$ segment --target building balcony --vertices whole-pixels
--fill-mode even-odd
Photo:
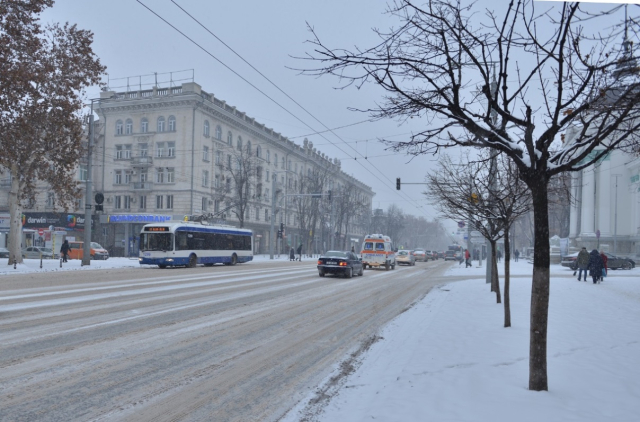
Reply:
[[[142,192],[151,191],[153,188],[153,182],[132,182],[132,187],[135,192]]]
[[[145,168],[151,167],[153,164],[153,158],[149,156],[141,156],[137,157],[133,157],[131,160],[131,165],[132,167]]]

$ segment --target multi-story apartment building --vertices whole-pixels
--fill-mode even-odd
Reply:
[[[278,243],[282,252],[303,243],[305,252],[319,252],[329,247],[332,235],[337,247],[357,246],[365,233],[374,193],[370,187],[343,172],[339,161],[319,152],[306,139],[299,145],[203,90],[196,82],[188,82],[181,86],[124,92],[104,91],[93,107],[99,117],[93,149],[93,191],[103,193],[105,200],[94,238],[117,254],[131,255],[137,252],[136,239],[141,227],[147,222],[210,213],[227,224],[249,228],[254,232],[255,253],[268,253],[272,209],[276,210],[275,224],[285,223],[285,238]],[[312,193],[324,195],[310,202]],[[308,201],[308,208],[302,207],[303,201]],[[307,213],[316,215],[312,222]],[[327,201],[332,190],[332,202]]]

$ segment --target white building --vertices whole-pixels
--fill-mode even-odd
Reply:
[[[93,156],[93,191],[103,193],[105,200],[96,239],[108,247],[122,248],[124,254],[136,253],[136,237],[145,221],[166,218],[181,219],[186,215],[216,213],[229,224],[237,225],[238,220],[220,194],[231,184],[228,169],[236,159],[238,150],[250,151],[259,167],[251,186],[244,227],[254,230],[255,253],[267,253],[271,221],[272,179],[276,178],[276,187],[284,193],[295,192],[302,178],[319,168],[326,169],[331,175],[323,191],[325,195],[331,188],[335,194],[348,185],[368,212],[352,224],[342,238],[357,239],[365,234],[373,193],[370,187],[342,172],[340,162],[317,151],[309,140],[299,145],[203,90],[197,83],[189,82],[179,86],[124,92],[104,91],[93,107],[99,117]],[[302,238],[293,201],[279,201],[276,224],[284,223],[287,228],[283,245],[298,245]],[[313,233],[314,250],[322,233]],[[324,249],[318,245],[316,251]]]

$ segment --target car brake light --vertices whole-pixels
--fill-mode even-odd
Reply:
[[[347,262],[341,261],[339,264],[339,266],[347,266]]]
[[[322,265],[322,261],[320,260],[318,260],[317,263],[317,265]]]

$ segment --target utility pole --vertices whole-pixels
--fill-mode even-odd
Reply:
[[[82,266],[90,265],[90,260],[92,225],[92,215],[91,211],[92,207],[92,156],[92,147],[94,135],[94,125],[93,106],[94,100],[91,100],[91,111],[88,119],[89,123],[88,155],[87,160],[87,175],[85,197],[85,211],[84,234],[83,255]]]
[[[613,254],[615,255],[617,252],[617,220],[618,198],[618,177],[619,177],[623,176],[620,174],[614,174],[615,180],[615,195],[614,216],[614,239]]]
[[[274,258],[274,241],[275,243],[274,234],[274,228],[275,220],[276,212],[275,214],[276,206],[275,207],[276,199],[276,179],[275,172],[272,176],[272,190],[271,209],[270,228],[269,245],[269,249],[270,259],[273,260]]]

